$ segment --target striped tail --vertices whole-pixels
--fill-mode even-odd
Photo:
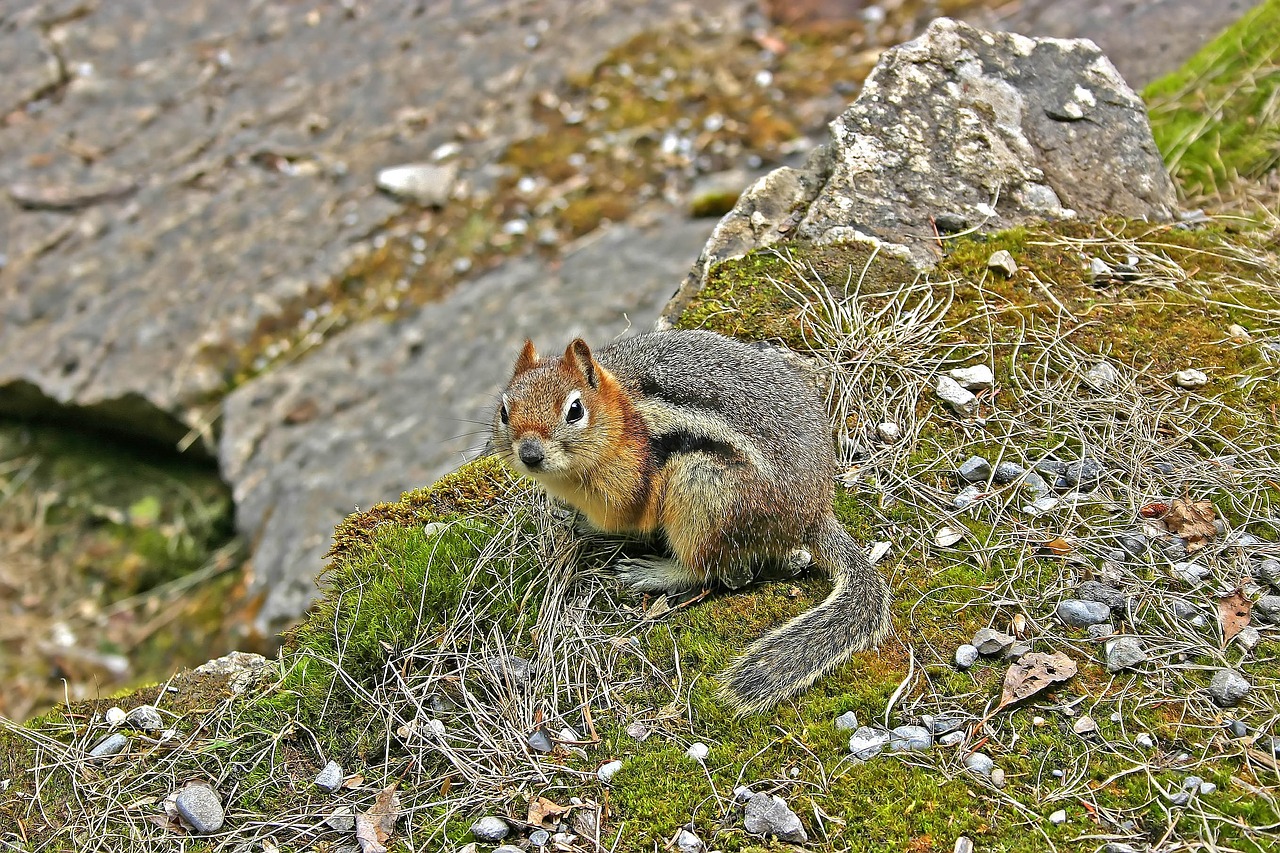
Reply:
[[[870,563],[861,548],[833,515],[826,517],[810,545],[816,564],[831,572],[834,587],[825,602],[760,638],[721,676],[723,698],[741,714],[762,711],[812,685],[820,677],[847,660],[855,653],[876,647],[891,630],[891,595],[886,582]]]

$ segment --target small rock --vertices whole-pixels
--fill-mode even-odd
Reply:
[[[548,753],[552,751],[554,746],[551,740],[545,732],[539,729],[527,736],[527,742],[530,747],[535,750],[542,753]]]
[[[972,840],[965,836],[959,836],[954,843],[952,853],[974,853],[974,845]]]
[[[991,255],[988,260],[987,265],[988,269],[998,272],[1007,278],[1011,277],[1017,272],[1018,268],[1016,263],[1011,253],[1006,250],[999,250]]]
[[[1260,597],[1254,602],[1252,612],[1260,617],[1263,621],[1275,624],[1280,624],[1280,595],[1267,594]]]
[[[956,413],[964,417],[972,416],[977,410],[977,397],[949,376],[942,376],[937,379],[936,395]]]
[[[979,776],[989,777],[994,769],[994,761],[990,756],[982,752],[976,752],[967,756],[964,760],[964,766],[971,772]]]
[[[524,853],[521,847],[510,844],[504,844],[493,849],[492,853]]]
[[[976,455],[971,457],[959,466],[958,471],[959,476],[964,480],[971,483],[985,482],[992,475],[992,469],[990,463],[981,457]]]
[[[706,849],[701,839],[695,834],[683,828],[678,831],[675,841],[677,849],[682,853],[700,853]]]
[[[1098,733],[1098,726],[1091,716],[1087,715],[1083,715],[1074,721],[1072,728],[1077,735],[1085,736]]]
[[[849,746],[851,753],[858,759],[867,760],[883,751],[889,744],[891,737],[888,731],[882,729],[863,726],[856,730],[850,739]]]
[[[962,743],[966,740],[966,734],[962,731],[955,731],[946,733],[938,738],[938,742],[941,746],[948,747],[956,746]]]
[[[651,734],[651,729],[645,724],[639,721],[633,721],[627,725],[625,731],[628,736],[639,742],[645,741]]]
[[[1236,706],[1251,690],[1251,684],[1238,672],[1231,669],[1220,669],[1213,677],[1209,686],[1210,695],[1218,705],[1225,707]]]
[[[968,486],[955,496],[952,501],[953,506],[957,509],[965,509],[978,501],[985,495],[985,491],[983,487],[977,484]]]
[[[967,367],[953,369],[948,372],[949,376],[963,388],[971,392],[989,389],[994,386],[994,374],[987,364],[978,364]]]
[[[1217,790],[1216,782],[1202,781],[1199,787],[1199,792],[1202,796],[1211,794]]]
[[[1140,853],[1137,849],[1128,843],[1120,842],[1109,842],[1103,846],[1101,853]]]
[[[137,729],[145,731],[154,731],[163,729],[164,725],[158,709],[151,705],[140,705],[129,711],[125,719],[127,723]]]
[[[1144,749],[1150,749],[1154,748],[1155,744],[1154,740],[1150,734],[1146,733],[1141,733],[1136,736],[1135,741],[1136,745]]]
[[[496,816],[486,816],[478,819],[471,826],[471,833],[476,840],[483,843],[496,843],[507,837],[510,831],[510,826],[505,820]]]
[[[934,535],[934,543],[940,547],[949,547],[963,539],[965,534],[963,529],[948,526],[944,526],[936,531]]]
[[[1040,496],[1050,491],[1051,487],[1040,474],[1033,471],[1026,474],[1022,484],[1033,496]]]
[[[808,837],[798,816],[789,808],[784,800],[780,797],[763,793],[753,795],[745,806],[744,827],[748,833],[763,836],[774,835],[781,841],[799,844],[807,843]]]
[[[1104,261],[1099,258],[1093,258],[1090,262],[1090,271],[1095,283],[1104,283],[1110,281],[1113,276],[1112,270]]]
[[[1109,393],[1115,390],[1120,382],[1120,376],[1115,367],[1108,362],[1098,362],[1092,366],[1082,375],[1082,381],[1091,389],[1100,393]]]
[[[847,711],[835,719],[835,727],[839,730],[855,730],[860,727],[856,715],[853,711]]]
[[[922,723],[931,734],[938,735],[960,729],[964,726],[964,719],[947,714],[942,714],[937,716],[927,715],[922,716]]]
[[[1113,673],[1136,667],[1148,659],[1147,654],[1141,640],[1135,637],[1121,637],[1108,641],[1104,646],[1104,652],[1107,670]]]
[[[1064,599],[1058,605],[1055,611],[1056,616],[1067,625],[1078,628],[1083,628],[1108,621],[1111,614],[1110,607],[1103,603],[1095,601],[1086,601],[1078,599]]]
[[[344,778],[343,768],[336,761],[330,760],[315,778],[313,784],[321,788],[330,792],[334,792],[342,785]]]
[[[1139,557],[1146,553],[1148,546],[1148,542],[1146,537],[1140,534],[1124,534],[1119,537],[1118,541],[1121,548],[1129,555],[1133,557]]]
[[[1240,739],[1248,736],[1249,732],[1247,725],[1243,721],[1237,720],[1229,720],[1225,722],[1225,727],[1232,738]]]
[[[597,771],[597,777],[603,782],[608,783],[611,779],[622,767],[622,763],[619,759],[603,764]]]
[[[954,656],[955,663],[957,667],[963,670],[967,670],[977,661],[979,654],[979,650],[974,646],[970,644],[962,644],[956,648]]]
[[[324,823],[330,828],[339,832],[348,833],[354,831],[355,821],[355,810],[350,805],[345,805],[337,808],[325,819]]]
[[[903,725],[894,728],[891,733],[890,747],[891,751],[922,751],[930,749],[933,744],[933,739],[928,729],[921,726]]]
[[[992,477],[995,483],[1003,485],[1009,484],[1026,473],[1026,468],[1018,463],[1006,461],[995,466]]]
[[[1030,503],[1023,506],[1022,511],[1032,516],[1038,516],[1050,511],[1060,503],[1060,499],[1056,497],[1048,496],[1038,498]]]
[[[1097,581],[1090,580],[1080,584],[1077,590],[1077,598],[1087,601],[1100,602],[1107,605],[1111,610],[1123,613],[1127,610],[1127,597],[1120,590]]]
[[[457,176],[457,166],[450,164],[433,164],[419,163],[391,167],[380,170],[376,177],[377,188],[427,207],[442,207],[449,201]]]
[[[114,728],[119,726],[124,723],[127,718],[126,712],[122,709],[118,707],[111,707],[104,714],[104,720],[106,724]]]
[[[990,778],[994,786],[999,789],[1004,789],[1006,782],[1006,773],[1001,767],[994,767],[991,772]]]
[[[1088,626],[1086,632],[1089,638],[1093,640],[1100,640],[1108,638],[1115,632],[1115,628],[1113,624],[1108,622]]]
[[[211,834],[218,831],[223,825],[225,817],[221,802],[217,794],[212,788],[204,784],[194,783],[186,786],[177,793],[174,802],[175,809],[182,820],[190,826],[196,834]]]
[[[550,833],[544,829],[537,829],[530,833],[529,838],[530,844],[535,847],[544,847],[550,842]]]
[[[1256,579],[1270,586],[1275,590],[1280,591],[1280,560],[1269,558],[1261,561],[1254,566],[1253,574]]]
[[[1061,825],[1065,823],[1067,819],[1066,810],[1060,809],[1052,813],[1049,818],[1050,822],[1056,825]]]
[[[1174,377],[1175,384],[1184,389],[1191,390],[1197,389],[1207,384],[1209,380],[1206,374],[1202,371],[1193,368],[1189,368],[1177,372]]]
[[[499,681],[510,681],[516,685],[527,685],[530,675],[530,661],[514,655],[499,655],[485,658],[484,664]]]
[[[893,443],[901,438],[901,430],[898,424],[891,422],[883,422],[878,425],[876,429],[878,438],[885,443]]]
[[[1062,475],[1071,487],[1094,484],[1099,480],[1105,471],[1105,467],[1099,461],[1088,457],[1066,465]]]
[[[1242,629],[1235,637],[1235,642],[1239,645],[1246,651],[1252,651],[1261,642],[1261,635],[1257,628],[1250,625]]]
[[[1210,573],[1209,567],[1198,563],[1190,562],[1178,562],[1171,567],[1174,574],[1186,583],[1193,586],[1201,582],[1207,578]]]
[[[695,742],[686,749],[686,756],[696,761],[701,762],[705,760],[709,754],[709,748],[707,744],[700,742]]]
[[[990,628],[985,628],[977,631],[974,636],[971,644],[983,655],[992,656],[1004,653],[1014,642],[1014,638]]]
[[[1030,643],[1025,641],[1016,641],[1003,653],[1003,659],[1014,662],[1032,651],[1032,647]]]
[[[116,733],[110,735],[102,740],[90,750],[89,757],[96,759],[111,757],[120,753],[129,745],[129,738],[122,734]]]
[[[754,794],[748,786],[739,786],[734,789],[734,800],[739,804],[744,804],[749,801]]]

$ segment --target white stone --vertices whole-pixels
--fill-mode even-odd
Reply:
[[[955,380],[949,376],[942,376],[937,379],[936,393],[939,398],[958,414],[964,416],[971,416],[977,411],[977,400],[976,396],[964,388]]]
[[[898,424],[891,422],[883,422],[877,426],[877,435],[884,443],[892,443],[897,441],[901,436],[901,430]]]
[[[119,727],[126,719],[126,712],[122,709],[118,707],[112,707],[105,712],[104,717],[106,723],[112,727]]]
[[[622,767],[622,763],[619,759],[605,763],[597,771],[597,777],[603,782],[608,783],[612,778]]]
[[[457,175],[457,166],[450,164],[417,163],[384,168],[377,173],[376,184],[382,190],[425,206],[442,206],[449,200]]]
[[[686,751],[686,755],[693,760],[703,762],[709,754],[709,747],[705,743],[699,742],[695,742],[688,747]]]
[[[1018,267],[1011,253],[1006,250],[999,250],[990,256],[987,264],[988,268],[994,271],[999,272],[1006,277],[1011,277],[1017,272]]]
[[[1049,818],[1050,822],[1056,825],[1061,825],[1065,823],[1067,818],[1066,811],[1062,809],[1059,809],[1052,813]]]
[[[948,375],[966,390],[971,391],[985,390],[994,386],[994,376],[989,366],[985,364],[977,364],[968,367],[951,369]]]
[[[1193,368],[1189,368],[1177,372],[1174,377],[1175,383],[1180,387],[1185,389],[1192,390],[1202,387],[1208,383],[1208,377],[1204,372]]]

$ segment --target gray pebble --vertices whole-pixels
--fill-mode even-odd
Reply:
[[[1001,485],[1010,483],[1022,476],[1026,473],[1026,468],[1018,463],[1005,461],[1000,463],[994,468],[993,475],[993,481]]]
[[[1189,553],[1186,540],[1176,536],[1173,536],[1161,541],[1160,545],[1165,557],[1171,561],[1176,562],[1185,560]]]
[[[962,731],[953,731],[945,734],[939,737],[938,742],[941,746],[948,747],[956,746],[966,741],[966,734]]]
[[[1003,654],[1004,659],[1010,661],[1016,661],[1033,650],[1030,642],[1022,641],[1015,641]]]
[[[991,771],[990,778],[993,785],[999,789],[1004,789],[1006,782],[1006,773],[1001,767],[996,767]]]
[[[528,682],[530,675],[530,664],[528,660],[514,655],[500,655],[487,657],[483,663],[499,681],[509,680],[517,685],[522,685]]]
[[[975,395],[964,388],[949,376],[942,376],[937,379],[935,392],[939,398],[951,408],[955,413],[964,417],[972,416],[977,410],[977,399]]]
[[[762,836],[774,835],[781,841],[797,844],[807,843],[808,837],[799,818],[780,797],[763,793],[753,795],[745,806],[744,827],[749,833]]]
[[[1262,560],[1255,565],[1253,569],[1253,574],[1256,579],[1271,586],[1273,589],[1280,590],[1280,560],[1273,558],[1268,558]]]
[[[977,660],[979,653],[978,649],[974,646],[970,644],[962,644],[956,648],[954,656],[955,663],[958,668],[966,670],[972,666]]]
[[[683,828],[678,831],[676,838],[676,846],[680,853],[700,853],[706,849],[701,839],[695,834]]]
[[[335,791],[342,785],[344,778],[343,768],[336,761],[330,760],[315,778],[313,783],[317,786],[323,789],[331,792]]]
[[[156,731],[164,728],[164,724],[158,709],[151,705],[141,705],[129,711],[126,715],[125,722],[132,727],[145,731]]]
[[[1095,640],[1101,640],[1109,638],[1115,631],[1114,625],[1110,623],[1101,623],[1088,626],[1086,632],[1089,638]]]
[[[1117,589],[1097,581],[1090,581],[1081,582],[1076,592],[1077,598],[1084,600],[1104,603],[1113,610],[1123,612],[1127,610],[1127,598],[1124,593]]]
[[[866,760],[882,752],[889,744],[891,737],[888,731],[882,729],[863,726],[856,730],[850,738],[849,747],[852,754],[859,759]]]
[[[177,793],[174,803],[178,815],[198,834],[210,834],[218,831],[223,825],[225,818],[223,807],[217,793],[209,786],[202,784],[189,784]]]
[[[956,509],[965,509],[978,501],[985,493],[984,487],[977,485],[970,485],[953,497],[952,504]]]
[[[337,808],[325,819],[324,823],[330,828],[339,832],[348,833],[353,831],[355,824],[355,811],[350,805],[344,805]]]
[[[946,714],[942,714],[937,716],[925,715],[922,718],[922,723],[929,732],[935,735],[942,734],[960,729],[964,724],[964,720],[958,717]]]
[[[1049,459],[1041,459],[1033,464],[1033,469],[1042,475],[1056,479],[1058,477],[1064,474],[1067,464],[1057,460]]]
[[[1078,461],[1068,464],[1063,471],[1063,476],[1070,486],[1089,485],[1096,483],[1106,469],[1098,460],[1089,457],[1085,457]]]
[[[838,730],[855,730],[860,727],[856,715],[853,711],[847,711],[836,718],[835,725]]]
[[[1099,258],[1092,258],[1090,262],[1090,273],[1096,283],[1104,283],[1110,281],[1113,274],[1111,269],[1107,263]]]
[[[1240,739],[1248,736],[1249,732],[1247,725],[1243,721],[1237,720],[1228,720],[1225,724],[1226,729],[1232,738]]]
[[[739,786],[734,789],[734,800],[739,804],[746,804],[755,793],[747,786]]]
[[[1210,573],[1209,567],[1195,562],[1177,562],[1172,567],[1173,573],[1186,583],[1193,586],[1199,583],[1208,577]]]
[[[1258,614],[1262,620],[1274,624],[1280,624],[1280,595],[1272,595],[1263,595],[1254,602],[1252,612]]]
[[[1242,629],[1235,637],[1235,642],[1247,651],[1252,651],[1261,641],[1261,634],[1258,629],[1250,625]]]
[[[619,759],[603,764],[597,771],[597,777],[603,782],[608,783],[612,778],[622,767],[622,763]]]
[[[1213,677],[1209,686],[1209,692],[1214,701],[1221,706],[1228,707],[1235,706],[1246,697],[1251,690],[1249,682],[1237,671],[1230,669],[1220,669]]]
[[[922,751],[930,749],[933,744],[933,739],[928,729],[921,726],[903,725],[894,728],[891,733],[890,747],[891,751]]]
[[[483,843],[496,843],[507,837],[510,831],[510,826],[505,820],[496,816],[484,816],[475,821],[471,826],[471,833],[476,840]]]
[[[1033,495],[1040,496],[1050,491],[1050,486],[1040,474],[1034,472],[1030,472],[1025,475],[1023,479],[1023,486],[1027,488]]]
[[[990,367],[985,364],[978,364],[967,367],[951,369],[948,375],[965,389],[972,392],[989,389],[994,385],[995,377]]]
[[[971,644],[976,647],[980,654],[989,656],[1001,654],[1014,644],[1014,638],[990,628],[984,628],[977,631],[974,636]]]
[[[1133,557],[1139,557],[1146,553],[1148,546],[1148,540],[1143,534],[1124,534],[1119,537],[1119,545],[1126,553]]]
[[[1165,476],[1173,476],[1176,472],[1176,466],[1171,463],[1165,462],[1156,462],[1151,465],[1151,467],[1154,471]]]
[[[524,851],[518,846],[510,844],[503,844],[493,849],[492,853],[524,853]]]
[[[1083,382],[1092,389],[1101,393],[1106,393],[1112,391],[1118,386],[1120,379],[1119,373],[1113,365],[1108,362],[1098,362],[1082,375]]]
[[[1022,511],[1034,516],[1042,515],[1052,510],[1060,503],[1060,499],[1056,497],[1046,495],[1038,498],[1022,507]]]
[[[964,766],[971,772],[984,777],[989,777],[994,767],[994,761],[990,756],[982,752],[976,752],[971,754],[964,759]]]
[[[971,457],[959,466],[958,473],[963,480],[972,483],[986,482],[992,473],[992,467],[986,459],[976,455]]]
[[[1108,621],[1110,617],[1110,609],[1106,604],[1095,601],[1086,601],[1078,599],[1064,599],[1058,605],[1055,612],[1058,618],[1067,625],[1078,628],[1083,628]]]
[[[530,747],[539,752],[546,753],[551,752],[554,747],[553,743],[545,732],[540,729],[527,736],[527,742]]]
[[[1118,672],[1136,667],[1149,659],[1141,641],[1135,637],[1120,637],[1109,641],[1103,646],[1106,659],[1106,667],[1109,672]]]
[[[998,272],[1006,278],[1011,277],[1017,272],[1017,264],[1009,251],[1005,250],[999,250],[990,256],[987,263],[988,269]]]
[[[105,738],[92,748],[89,754],[89,758],[105,758],[113,756],[125,750],[129,743],[129,739],[121,733],[114,733]]]
[[[1182,599],[1174,599],[1171,606],[1171,610],[1175,618],[1184,622],[1189,622],[1201,615],[1199,608]]]
[[[535,847],[544,847],[550,842],[550,833],[544,829],[537,829],[530,833],[529,840],[531,845]]]

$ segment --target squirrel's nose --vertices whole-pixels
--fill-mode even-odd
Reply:
[[[535,439],[526,439],[520,443],[518,454],[521,461],[527,466],[531,468],[536,468],[545,460],[545,455],[540,442]]]

